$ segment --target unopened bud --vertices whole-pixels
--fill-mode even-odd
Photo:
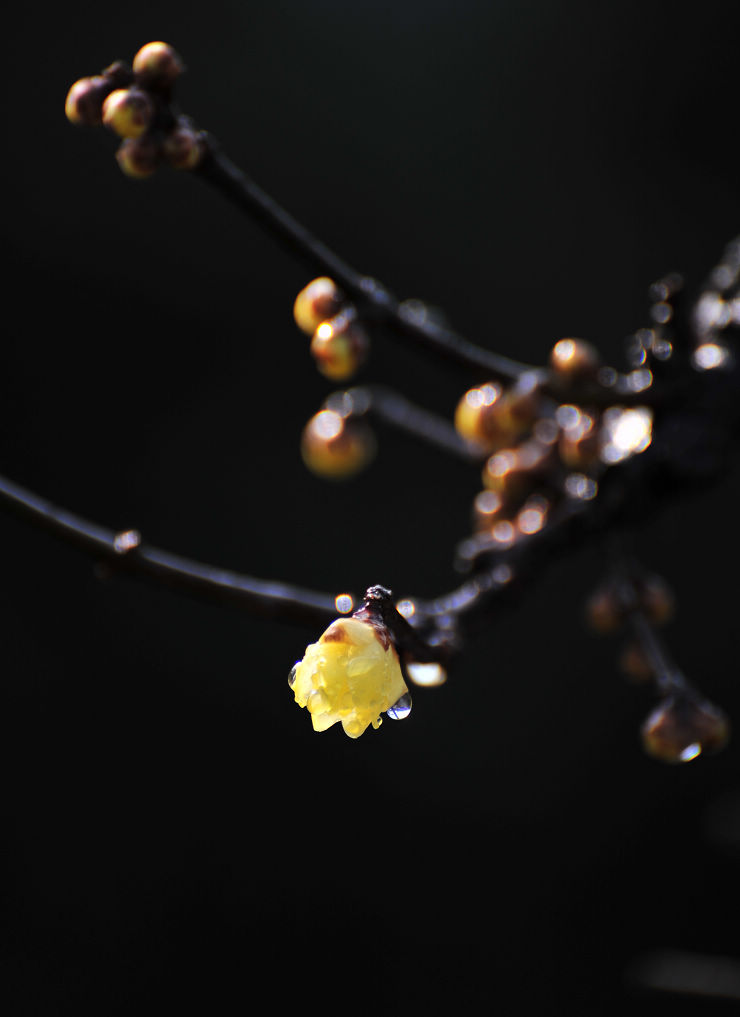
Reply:
[[[550,354],[550,366],[555,375],[562,380],[575,381],[595,379],[600,363],[600,356],[594,346],[582,339],[566,338],[558,341],[553,347]]]
[[[195,169],[202,159],[205,151],[205,147],[201,133],[187,123],[181,123],[166,135],[162,144],[162,153],[169,165],[176,169],[189,170]]]
[[[304,429],[301,440],[301,451],[304,462],[311,471],[322,477],[334,479],[344,479],[354,475],[366,466],[374,454],[374,443],[372,434],[365,425],[357,421],[346,420],[333,410],[322,410],[311,418]]]
[[[694,695],[681,694],[668,697],[651,713],[643,725],[641,733],[644,748],[651,756],[665,762],[674,763],[687,762],[704,752],[716,752],[722,749],[729,739],[729,723],[725,714],[713,704]]]
[[[309,336],[313,336],[320,325],[336,316],[341,309],[344,299],[334,281],[327,277],[319,277],[310,282],[297,296],[294,305],[294,316],[296,323],[301,330]]]
[[[153,117],[153,107],[151,99],[146,92],[137,88],[115,89],[105,100],[103,104],[103,123],[123,138],[135,138],[145,133],[151,124]]]
[[[145,86],[155,88],[165,88],[171,86],[184,69],[182,60],[173,48],[166,43],[159,41],[154,41],[143,46],[136,54],[133,61],[133,69],[138,81]]]
[[[141,137],[124,139],[116,153],[116,158],[121,169],[126,175],[135,178],[142,179],[150,176],[155,172],[161,161],[161,150],[157,140],[147,135]]]
[[[73,84],[68,92],[65,104],[65,114],[70,122],[79,126],[99,126],[103,123],[102,110],[103,102],[108,92],[110,87],[102,76],[81,78]]]
[[[341,313],[334,318],[319,325],[311,342],[310,351],[316,362],[318,369],[325,377],[338,382],[347,380],[353,376],[366,358],[369,345],[369,341],[365,329],[356,321],[351,320],[346,314]]]

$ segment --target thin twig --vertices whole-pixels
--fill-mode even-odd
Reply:
[[[336,392],[325,401],[328,408],[337,410],[343,415],[343,405],[350,406],[349,417],[370,415],[394,428],[459,459],[470,464],[479,465],[487,456],[485,449],[463,438],[446,418],[421,407],[389,387],[378,385],[354,386],[344,392]]]
[[[208,152],[195,173],[279,239],[313,271],[329,275],[349,298],[358,303],[363,311],[393,328],[396,333],[484,378],[514,382],[525,372],[535,370],[530,366],[479,347],[456,333],[427,312],[424,305],[417,301],[401,302],[376,280],[355,270],[284,209],[226,156],[214,140],[208,135]]]
[[[139,533],[133,530],[119,532],[90,521],[54,504],[4,477],[0,477],[0,505],[34,525],[77,547],[113,571],[155,580],[161,584],[214,601],[232,604],[266,616],[311,624],[326,623],[338,615],[333,595],[305,589],[286,583],[260,579],[195,561],[142,542]]]

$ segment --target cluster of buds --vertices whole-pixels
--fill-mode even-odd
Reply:
[[[321,374],[334,382],[342,382],[352,378],[366,358],[369,347],[368,335],[358,318],[357,310],[345,297],[333,281],[327,277],[320,277],[311,281],[298,295],[294,304],[294,319],[300,330],[311,337],[310,351]]]
[[[204,136],[195,128],[187,117],[174,115],[170,105],[172,87],[184,68],[180,58],[171,46],[159,41],[146,44],[135,55],[132,67],[118,60],[97,75],[80,79],[69,90],[65,106],[66,117],[74,124],[82,126],[106,126],[122,139],[115,156],[122,171],[130,177],[145,178],[153,174],[160,164],[165,163],[176,169],[195,169],[200,163],[206,151]]]
[[[480,551],[504,550],[544,529],[549,516],[563,499],[590,500],[597,495],[599,479],[604,469],[648,448],[652,435],[652,411],[647,407],[626,407],[618,403],[606,408],[589,404],[588,396],[604,371],[595,348],[582,339],[565,338],[556,342],[549,357],[549,388],[545,393],[542,372],[527,372],[507,388],[493,381],[471,389],[465,393],[456,407],[454,422],[460,436],[479,447],[486,461],[482,473],[483,490],[474,500],[473,513],[474,539],[461,545],[461,561],[470,560]],[[568,396],[583,390],[584,400],[558,402],[558,392]]]
[[[672,590],[662,578],[652,573],[641,573],[627,582],[621,577],[611,577],[597,587],[586,602],[585,618],[591,630],[600,635],[612,635],[622,632],[632,612],[639,611],[651,626],[660,627],[668,623],[673,617],[675,610],[675,598]],[[637,683],[646,682],[656,678],[655,669],[639,642],[630,638],[625,641],[620,658],[620,667],[626,678]]]
[[[703,753],[713,753],[723,749],[729,738],[729,721],[724,713],[690,687],[682,675],[673,668],[657,640],[654,629],[663,626],[673,617],[675,605],[672,591],[659,576],[640,573],[629,576],[613,576],[599,586],[587,601],[586,616],[590,627],[599,634],[621,633],[633,621],[631,636],[623,643],[620,666],[627,678],[638,683],[655,685],[661,699],[641,727],[642,745],[647,754],[663,762],[674,763],[688,762]]]
[[[359,319],[356,307],[349,302],[333,280],[327,277],[318,277],[300,291],[294,302],[294,320],[301,331],[311,337],[310,352],[320,373],[331,381],[342,382],[352,378],[366,358],[369,348],[367,332]],[[343,399],[329,399],[326,405],[308,421],[301,436],[301,453],[306,467],[319,476],[331,479],[346,479],[355,475],[368,465],[375,453],[375,442],[369,427],[356,414],[351,398],[346,393]]]

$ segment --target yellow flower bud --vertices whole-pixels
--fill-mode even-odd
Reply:
[[[311,342],[310,351],[321,374],[333,381],[346,381],[354,375],[365,359],[369,344],[364,328],[357,321],[347,320],[346,314],[340,314],[331,320],[322,322],[318,327]]]
[[[594,346],[584,340],[575,338],[565,338],[556,342],[550,353],[550,367],[557,377],[569,382],[573,381],[592,380],[596,375],[600,362],[600,357]]]
[[[138,81],[148,87],[155,87],[164,88],[170,86],[182,72],[184,68],[181,58],[171,46],[161,41],[154,41],[143,46],[136,54],[133,61],[133,69]]]
[[[294,305],[294,316],[296,323],[301,330],[312,337],[320,325],[334,316],[340,311],[343,301],[342,295],[333,280],[327,277],[319,277],[310,282],[297,296]]]
[[[70,87],[65,104],[65,114],[70,122],[79,126],[97,126],[102,124],[102,104],[109,88],[102,76],[81,78]]]
[[[153,108],[151,100],[145,91],[135,88],[118,88],[109,94],[103,104],[103,123],[123,138],[135,138],[143,134],[150,127],[153,117]]]
[[[306,466],[318,476],[334,479],[344,479],[355,475],[367,465],[374,455],[375,445],[371,431],[360,421],[347,421],[335,411],[326,409],[314,415],[305,426],[301,440],[301,453]]]
[[[335,620],[315,644],[309,645],[302,660],[291,671],[290,681],[296,702],[310,712],[314,731],[324,731],[339,721],[348,737],[357,738],[371,725],[376,729],[381,725],[381,714],[392,708],[408,691],[402,676],[397,652],[384,630],[369,622],[351,617]]]

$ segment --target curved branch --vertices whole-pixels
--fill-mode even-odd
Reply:
[[[284,209],[223,153],[213,138],[207,136],[207,154],[194,172],[275,236],[314,271],[329,275],[346,294],[374,318],[385,323],[397,333],[410,341],[468,369],[484,378],[514,382],[524,373],[535,368],[477,346],[448,328],[427,312],[424,304],[418,301],[401,302],[376,280],[355,270]]]
[[[265,616],[313,624],[330,622],[338,614],[334,596],[280,582],[260,579],[195,561],[142,542],[136,530],[116,531],[88,520],[54,504],[6,478],[0,476],[0,507],[7,509],[19,517],[75,546],[112,570],[136,577],[152,579],[163,585],[213,601],[231,604]]]

